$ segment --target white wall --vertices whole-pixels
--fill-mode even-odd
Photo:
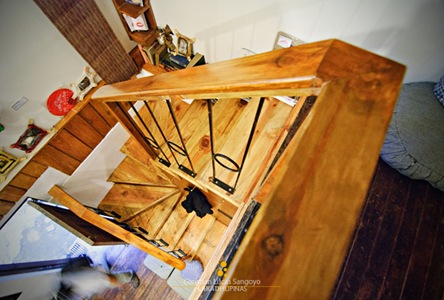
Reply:
[[[86,63],[69,44],[44,15],[33,1],[0,1],[0,57],[1,67],[0,76],[1,106],[0,121],[6,128],[0,135],[0,146],[12,154],[23,156],[24,152],[16,149],[9,149],[9,145],[16,142],[21,133],[25,130],[29,119],[34,119],[35,124],[45,129],[49,129],[61,118],[51,115],[46,108],[46,101],[49,95],[55,90],[77,80],[80,76]],[[17,112],[10,107],[23,96],[30,100]]]
[[[151,0],[158,24],[162,26],[169,24],[171,28],[176,28],[183,34],[190,37],[196,37],[195,50],[204,54],[209,62],[225,60],[243,55],[241,49],[245,47],[257,53],[271,50],[278,31],[283,31],[307,42],[313,42],[333,38],[337,38],[407,65],[408,69],[404,81],[437,80],[444,72],[444,0],[338,0],[334,1],[320,0],[186,0]]]
[[[17,149],[9,149],[9,145],[16,142],[21,133],[25,130],[29,119],[34,119],[35,124],[47,130],[51,129],[61,118],[50,114],[46,108],[46,100],[53,91],[59,88],[68,87],[70,83],[76,82],[83,72],[84,67],[88,65],[84,60],[54,26],[33,1],[27,0],[25,1],[0,1],[0,89],[1,93],[0,102],[0,121],[6,128],[0,135],[0,146],[6,151],[17,156],[23,156],[24,152]],[[121,25],[111,0],[97,0],[97,4],[103,12],[111,26],[127,51],[132,49],[136,43],[129,40],[124,29]],[[10,107],[23,96],[29,100],[22,108],[16,111]]]

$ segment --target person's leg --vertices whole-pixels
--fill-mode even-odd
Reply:
[[[131,271],[127,272],[121,272],[113,273],[109,274],[111,282],[117,286],[122,285],[120,284],[130,283],[132,284],[134,288],[136,288],[140,285],[140,281],[138,277],[134,271]]]

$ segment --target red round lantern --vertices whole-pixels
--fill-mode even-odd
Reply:
[[[67,114],[77,103],[77,99],[72,98],[73,94],[74,94],[72,90],[66,88],[62,88],[53,92],[49,97],[47,101],[47,107],[49,112],[54,115],[59,116],[63,116]]]

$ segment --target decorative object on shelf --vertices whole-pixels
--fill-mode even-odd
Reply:
[[[63,116],[67,114],[77,103],[77,98],[73,98],[74,92],[70,89],[66,88],[62,88],[55,91],[48,97],[47,102],[47,108],[50,113],[56,116]]]
[[[72,84],[71,85],[71,89],[72,87],[74,93],[73,98],[78,98],[79,100],[83,100],[83,99],[88,92],[93,88],[97,86],[97,84],[95,81],[96,72],[95,71],[91,72],[90,73],[89,68],[90,67],[86,66],[83,73],[76,83]]]
[[[287,48],[305,43],[305,42],[290,35],[284,32],[280,31],[279,31],[276,37],[276,38],[273,49],[274,50],[285,48]]]
[[[157,30],[159,33],[161,37],[163,42],[166,46],[169,52],[174,52],[176,51],[176,47],[173,42],[173,38],[172,35],[174,35],[174,34],[170,28],[169,25],[166,25],[165,28],[158,27]]]
[[[189,38],[181,34],[176,30],[175,31],[177,38],[177,46],[174,55],[180,55],[184,56],[190,61],[193,54],[193,43],[195,42],[195,38]]]
[[[48,134],[48,131],[44,130],[33,124],[34,123],[32,119],[30,119],[28,123],[28,126],[24,133],[22,134],[16,143],[15,143],[10,146],[12,148],[16,148],[24,151],[28,153],[32,152],[34,149],[43,138],[44,137]]]
[[[180,55],[170,55],[169,60],[182,68],[186,68],[187,66],[190,62],[187,57]]]
[[[196,53],[192,58],[190,62],[186,57],[179,55],[174,55],[171,53],[169,53],[163,57],[160,62],[160,66],[164,68],[165,70],[170,71],[181,70],[179,69],[189,68],[205,64],[205,58],[202,54]]]
[[[164,44],[160,44],[156,39],[150,47],[145,46],[141,48],[143,49],[142,54],[152,65],[158,65],[160,58],[164,58],[162,57],[167,53],[167,49],[165,45]]]
[[[144,5],[143,0],[125,0],[126,3],[139,6],[143,7]]]
[[[155,51],[154,56],[154,65],[159,65],[160,62],[168,53],[167,47],[164,45],[160,45],[160,47]]]
[[[131,32],[140,31],[148,31],[149,29],[149,27],[145,17],[143,14],[140,15],[135,18],[129,16],[125,14],[122,14]]]
[[[5,181],[8,174],[18,163],[26,159],[26,157],[22,157],[18,158],[8,153],[3,151],[3,148],[0,148],[0,182],[4,182]]]
[[[201,53],[196,53],[186,67],[186,68],[190,68],[192,67],[206,64],[205,58],[204,55],[200,54]]]

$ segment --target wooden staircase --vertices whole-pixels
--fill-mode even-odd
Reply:
[[[220,237],[227,228],[227,217],[218,220],[215,216],[209,214],[202,218],[198,217],[194,212],[188,214],[181,204],[185,199],[185,191],[177,186],[147,157],[146,152],[131,137],[120,150],[127,156],[110,176],[109,181],[115,184],[102,201],[98,208],[107,211],[113,211],[120,215],[119,221],[126,223],[132,227],[141,229],[140,232],[146,239],[156,241],[163,250],[180,256],[185,255],[191,259],[198,259],[205,266],[212,256]]]
[[[148,207],[172,191],[171,187],[149,200],[141,199],[142,205],[135,205],[128,211],[120,210],[132,225],[143,226],[155,238],[167,239],[171,250],[182,249],[208,263],[191,298],[198,298],[222,260],[230,263],[226,279],[238,278],[259,280],[262,288],[248,288],[246,292],[238,293],[229,289],[230,280],[225,280],[216,295],[218,299],[267,298],[327,299],[334,286],[361,210],[401,85],[405,66],[337,40],[328,40],[237,59],[104,86],[94,94],[94,101],[105,102],[121,123],[145,152],[136,153],[139,161],[156,170],[156,174],[176,186],[179,193],[154,206]],[[71,199],[58,188],[52,188],[51,195],[70,205],[75,213],[127,242],[181,270],[186,267],[182,260],[167,255],[159,249],[88,212],[81,204]],[[154,125],[145,110],[154,110],[168,141],[180,145],[167,109],[174,112],[188,149],[188,157],[172,157],[162,135],[153,130],[153,134],[159,142],[154,148],[144,124]],[[205,193],[214,210],[212,217],[199,219],[181,209],[182,190],[189,185],[196,187]],[[252,144],[237,187],[232,191],[219,184],[219,179],[232,187],[235,175],[225,169],[215,170],[212,152],[227,155],[236,162],[241,158],[246,139]],[[253,198],[262,204],[234,257],[222,257]],[[213,119],[215,141],[209,141],[205,119],[205,103],[215,100]],[[300,99],[296,106],[289,108],[274,96],[288,96]],[[317,100],[310,111],[299,116],[307,98]],[[140,118],[129,112],[128,106],[140,104]],[[285,140],[291,128],[298,128],[292,139]],[[131,180],[131,186],[155,188],[150,180],[149,185],[136,184]],[[263,112],[257,120],[254,111],[263,104]],[[185,173],[182,165],[193,170],[193,174]],[[191,105],[184,102],[184,98],[195,99]],[[241,101],[246,98],[252,99],[245,106]],[[107,199],[103,204],[116,205]],[[159,155],[170,163],[161,162]],[[249,125],[254,118],[256,127]],[[125,196],[123,191],[112,192]],[[129,179],[122,174],[115,177]],[[132,187],[132,193],[141,192]]]

